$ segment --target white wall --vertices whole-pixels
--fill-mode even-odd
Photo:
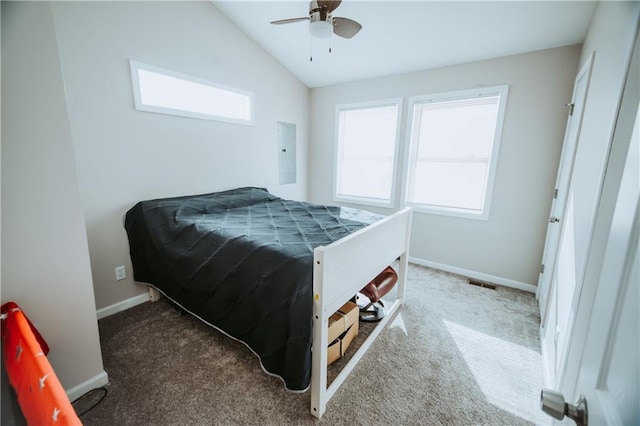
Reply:
[[[335,104],[405,96],[403,124],[406,118],[406,100],[408,96],[459,90],[482,86],[509,84],[509,94],[489,221],[455,218],[418,212],[414,213],[410,256],[436,266],[467,272],[503,283],[530,289],[537,283],[548,217],[567,117],[566,104],[570,99],[581,46],[570,46],[400,75],[320,88],[311,90],[311,142],[310,196],[313,202],[332,202]]]
[[[93,387],[105,384],[107,378],[103,369],[85,227],[59,61],[49,3],[33,2],[2,2],[2,244],[2,302],[15,301],[21,306],[50,346],[49,359],[61,382],[72,398]],[[3,424],[10,413],[3,409]]]
[[[161,197],[211,192],[246,185],[264,186],[278,195],[288,198],[305,199],[307,194],[308,89],[225,17],[211,2],[54,2],[52,6],[70,118],[81,192],[85,213],[97,308],[104,308],[143,293],[145,288],[134,283],[127,239],[122,223],[123,214],[139,200]],[[254,127],[136,111],[134,107],[129,70],[129,58],[234,87],[254,92],[256,123]],[[279,186],[278,179],[277,121],[297,123],[297,184]],[[114,267],[126,264],[128,276],[124,281],[115,282]]]

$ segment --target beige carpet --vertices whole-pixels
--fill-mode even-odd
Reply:
[[[280,380],[266,375],[261,369],[257,358],[243,345],[224,336],[190,316],[180,314],[163,302],[143,304],[99,321],[103,358],[110,381],[106,398],[95,408],[81,417],[85,425],[201,425],[224,424],[355,424],[504,425],[537,424],[547,422],[538,407],[541,377],[537,305],[533,294],[498,286],[495,290],[468,285],[464,277],[411,265],[407,292],[408,300],[394,320],[382,333],[329,403],[326,413],[320,422],[309,414],[309,393],[295,394],[286,391]],[[90,397],[75,404],[77,412],[81,412],[92,403]]]

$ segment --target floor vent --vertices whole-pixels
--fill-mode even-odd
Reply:
[[[474,279],[469,279],[468,282],[469,284],[480,287],[489,289],[496,290],[496,285],[486,282]]]

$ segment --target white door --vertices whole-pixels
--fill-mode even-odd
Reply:
[[[574,368],[570,362],[566,369],[577,368],[577,383],[573,391],[568,385],[564,395],[570,395],[575,399],[581,394],[586,397],[588,412],[588,424],[593,425],[640,425],[640,316],[638,311],[640,303],[640,253],[638,249],[640,230],[640,127],[640,115],[636,115],[635,126],[613,218],[600,280],[595,297],[581,360]]]
[[[558,386],[569,403],[575,403],[581,395],[586,399],[588,425],[640,425],[640,254],[639,249],[640,227],[640,37],[638,35],[613,136],[602,198],[612,201],[603,205],[599,212],[604,216],[597,226],[607,230],[607,237],[597,244],[602,248],[602,266],[598,275],[586,281],[584,288],[576,290],[569,317],[580,331],[569,335],[563,350],[554,356],[567,361],[556,363],[565,369],[559,371]],[[562,297],[560,290],[552,296],[559,305]],[[558,304],[556,313],[559,317],[562,312]],[[565,420],[563,424],[573,424],[572,420]],[[566,278],[560,274],[558,280]]]
[[[569,183],[575,155],[575,151],[582,121],[585,101],[587,95],[593,60],[592,54],[582,67],[575,80],[572,99],[569,105],[570,109],[557,176],[556,184],[549,217],[549,223],[546,236],[543,257],[543,265],[540,272],[537,293],[542,327],[546,325],[550,299],[549,291],[555,287],[550,285],[553,275],[559,243],[561,223],[566,206]]]

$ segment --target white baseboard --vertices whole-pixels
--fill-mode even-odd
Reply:
[[[86,381],[79,384],[71,388],[66,390],[67,395],[70,401],[73,401],[85,394],[87,392],[93,389],[99,388],[108,384],[108,378],[107,373],[103,370],[102,372]]]
[[[97,318],[98,320],[114,314],[125,310],[150,300],[149,293],[145,293],[140,295],[133,297],[117,303],[97,310]]]
[[[453,266],[442,264],[413,257],[409,257],[409,262],[419,265],[436,269],[457,274],[487,282],[521,290],[533,293],[536,293],[537,286],[530,284],[486,274]]]

